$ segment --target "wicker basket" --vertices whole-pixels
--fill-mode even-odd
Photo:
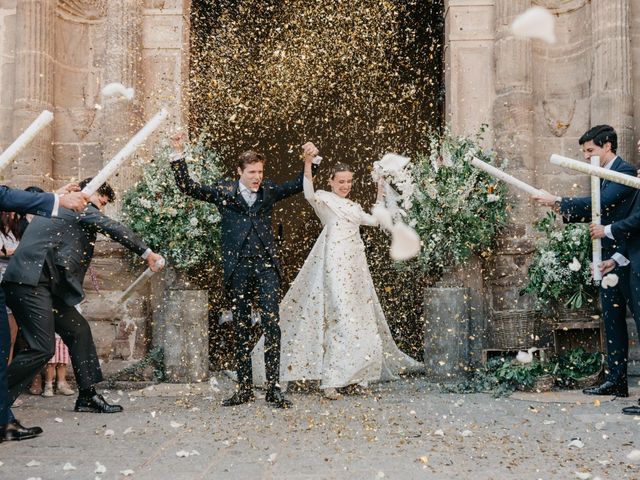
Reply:
[[[561,305],[556,306],[554,315],[557,322],[567,322],[592,321],[598,318],[599,312],[596,305],[591,305],[577,309],[571,309]]]
[[[533,310],[514,310],[510,311],[493,312],[489,327],[490,336],[489,341],[491,348],[504,349],[524,349],[536,346],[540,333],[540,319],[537,311]]]
[[[574,380],[570,384],[572,388],[579,389],[589,388],[590,387],[601,383],[604,379],[604,365],[599,371],[591,375],[587,376]]]
[[[537,392],[547,392],[552,390],[555,385],[555,378],[551,375],[539,375],[536,379],[532,387],[525,387],[521,385],[517,386],[517,389],[522,391]]]

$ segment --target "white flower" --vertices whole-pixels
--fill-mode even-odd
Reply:
[[[167,209],[167,213],[172,217],[176,217],[178,213],[178,210],[172,207],[171,207]]]
[[[581,264],[576,257],[573,257],[573,259],[571,263],[570,263],[568,267],[571,271],[576,272],[580,270],[581,268]]]
[[[145,198],[140,198],[139,201],[142,206],[146,209],[150,209],[152,208],[152,204],[151,201]]]
[[[500,196],[498,195],[492,194],[488,194],[487,197],[487,203],[491,203],[496,202],[500,200]]]
[[[616,286],[618,284],[619,278],[616,274],[614,274],[610,273],[603,278],[601,284],[602,288],[605,289]]]
[[[191,217],[189,221],[190,225],[194,227],[196,227],[198,224],[198,219],[195,217]]]

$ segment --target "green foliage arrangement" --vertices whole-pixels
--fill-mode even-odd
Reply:
[[[421,271],[430,276],[439,277],[444,269],[459,264],[473,254],[489,255],[496,235],[506,223],[508,206],[506,185],[470,164],[471,159],[476,157],[490,164],[496,164],[495,154],[483,151],[479,144],[482,132],[474,138],[453,135],[447,129],[441,134],[432,133],[429,139],[430,155],[418,155],[412,170],[414,181],[414,193],[411,206],[408,210],[409,222],[421,237],[423,245],[417,261]]]
[[[540,376],[549,375],[553,377],[555,384],[561,387],[572,387],[576,380],[595,374],[603,367],[603,357],[601,353],[597,352],[590,353],[578,348],[563,355],[557,356],[545,363],[535,360],[530,363],[521,363],[513,359],[502,357],[496,357],[489,360],[486,365],[475,370],[468,379],[459,384],[442,386],[443,390],[450,393],[491,393],[496,397],[507,396],[517,389],[532,389]]]
[[[144,167],[142,178],[125,196],[123,204],[123,219],[153,250],[163,255],[174,268],[186,271],[206,271],[211,264],[219,261],[220,237],[220,214],[212,204],[196,200],[180,192],[177,187],[169,164],[171,149],[167,146],[163,146],[152,160]],[[221,178],[222,174],[220,159],[216,153],[204,148],[204,143],[201,139],[193,146],[188,148],[189,168],[192,177],[204,184],[210,184]]]
[[[569,224],[562,226],[558,226],[555,214],[550,212],[536,224],[536,230],[542,233],[542,237],[538,243],[536,251],[528,270],[528,283],[521,293],[535,294],[540,307],[546,307],[553,303],[561,303],[570,308],[580,308],[596,298],[597,288],[593,282],[590,265],[592,253],[592,245],[587,226],[583,224]]]

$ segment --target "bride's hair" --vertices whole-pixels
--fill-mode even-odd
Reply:
[[[331,180],[335,177],[336,173],[343,172],[349,172],[354,173],[354,169],[348,164],[340,162],[338,162],[331,168],[330,175]]]

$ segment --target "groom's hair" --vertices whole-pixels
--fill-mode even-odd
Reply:
[[[332,180],[338,172],[349,172],[354,173],[354,169],[348,164],[340,162],[338,162],[331,168],[330,177]]]
[[[105,182],[98,189],[96,193],[103,196],[107,197],[109,202],[113,202],[116,197],[115,193],[113,189],[109,184]],[[79,182],[79,187],[82,189],[88,185],[92,181],[93,177],[88,177]]]
[[[265,164],[265,159],[264,155],[253,150],[249,150],[241,153],[238,157],[237,163],[237,167],[244,170],[248,165],[261,162],[261,163]]]

